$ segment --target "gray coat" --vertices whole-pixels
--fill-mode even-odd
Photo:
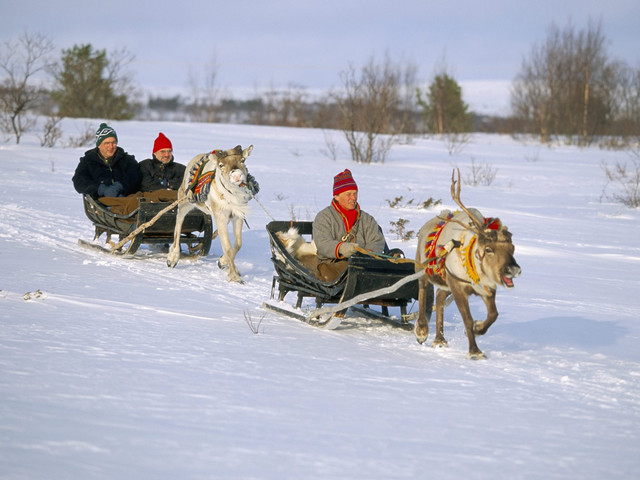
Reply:
[[[339,244],[343,242],[342,238],[347,234],[342,217],[336,210],[332,204],[317,214],[313,223],[313,231],[312,236],[317,248],[318,256],[320,260],[331,259],[337,259],[337,249]],[[357,243],[361,248],[378,253],[383,253],[386,244],[384,236],[381,229],[372,215],[360,210],[360,217],[350,232],[355,234],[355,238],[346,240]]]

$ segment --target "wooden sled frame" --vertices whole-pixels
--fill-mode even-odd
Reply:
[[[83,204],[86,215],[95,227],[94,241],[98,239],[103,233],[107,233],[107,242],[111,235],[117,235],[119,240],[123,239],[141,225],[152,219],[164,208],[172,202],[149,202],[144,198],[139,198],[138,207],[132,212],[126,215],[115,214],[91,196],[83,194]],[[193,209],[185,218],[181,232],[180,243],[186,245],[191,255],[206,256],[209,252],[213,236],[213,225],[211,217],[197,209]],[[177,206],[164,214],[151,225],[136,235],[116,253],[133,255],[142,244],[173,244],[173,239]],[[90,246],[95,245],[84,242]]]
[[[285,247],[275,232],[285,232],[292,227],[308,240],[312,238],[312,222],[271,221],[266,227],[269,236],[273,262],[276,273],[272,279],[271,298],[274,300],[276,289],[278,293],[277,301],[284,301],[286,295],[291,292],[297,292],[296,309],[300,308],[305,297],[314,298],[318,309],[325,303],[338,304],[352,299],[361,294],[392,286],[400,280],[416,272],[414,263],[394,263],[384,259],[356,254],[349,258],[347,268],[334,282],[326,282],[317,278],[288,253]],[[367,308],[371,305],[381,306],[382,316],[389,317],[389,307],[400,307],[401,318],[407,317],[407,305],[418,298],[418,280],[403,285],[397,290],[378,297],[368,299],[360,304]],[[428,295],[427,314],[430,315],[433,302],[433,287],[427,289]]]

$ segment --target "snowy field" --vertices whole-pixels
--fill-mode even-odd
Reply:
[[[177,160],[186,163],[193,155],[215,148],[255,145],[247,166],[260,182],[259,205],[253,202],[237,263],[245,284],[229,284],[216,264],[221,251],[216,239],[207,258],[181,261],[174,270],[167,268],[164,253],[143,246],[132,260],[78,247],[78,239],[92,240],[93,230],[70,179],[84,148],[40,148],[35,134],[0,149],[0,479],[105,479],[634,479],[640,467],[640,213],[600,199],[605,180],[601,164],[629,160],[626,152],[520,143],[507,136],[478,135],[458,155],[450,156],[441,139],[420,139],[393,148],[385,164],[352,164],[339,134],[332,134],[340,149],[338,161],[327,158],[324,132],[317,130],[205,124],[116,122],[120,145],[141,160],[150,156],[152,143],[160,130],[172,140]],[[491,186],[462,186],[462,201],[489,216],[499,216],[514,234],[516,257],[523,271],[512,291],[498,291],[499,320],[478,343],[489,359],[481,361],[466,360],[467,344],[460,316],[453,305],[445,311],[445,331],[450,347],[438,350],[417,343],[411,333],[349,315],[338,330],[326,331],[263,311],[260,304],[269,298],[273,271],[265,227],[271,218],[309,220],[330,201],[333,174],[350,167],[360,188],[360,205],[382,224],[389,244],[414,256],[417,240],[399,241],[389,223],[403,217],[414,231],[443,208],[456,208],[448,193],[453,166],[469,178],[472,162],[493,168],[497,175]],[[64,139],[97,127],[99,121],[64,121]],[[471,300],[474,317],[484,317],[484,305],[478,298]],[[432,197],[443,205],[426,210],[414,206]],[[245,315],[260,323],[257,335],[248,326]],[[388,203],[401,195],[400,208]]]

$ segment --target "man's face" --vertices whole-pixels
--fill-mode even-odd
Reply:
[[[159,161],[165,164],[171,161],[172,157],[172,149],[163,149],[156,151],[155,154],[154,154]]]
[[[102,156],[107,159],[111,158],[114,155],[117,148],[117,141],[114,137],[109,137],[102,141],[98,147],[98,149]]]
[[[352,210],[356,208],[358,196],[358,191],[354,189],[355,190],[349,190],[342,192],[339,194],[334,196],[334,198],[343,209],[348,210]]]

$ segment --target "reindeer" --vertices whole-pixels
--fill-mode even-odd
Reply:
[[[485,334],[498,317],[495,300],[497,285],[510,289],[514,287],[513,279],[520,275],[521,269],[514,259],[514,247],[511,234],[498,218],[484,218],[478,210],[466,207],[460,199],[460,172],[457,168],[457,181],[455,177],[456,170],[452,172],[451,197],[463,211],[453,213],[447,210],[429,221],[419,230],[416,256],[417,268],[426,268],[426,277],[419,280],[419,314],[414,330],[417,341],[421,344],[426,341],[429,331],[426,309],[427,281],[436,286],[436,335],[432,346],[447,346],[443,330],[443,317],[446,300],[451,294],[463,319],[469,346],[468,358],[481,359],[486,357],[476,344],[476,336]],[[473,294],[482,298],[488,311],[485,321],[474,321],[469,308],[469,296]]]
[[[215,221],[223,253],[218,263],[221,268],[228,268],[228,281],[241,282],[241,277],[233,261],[242,244],[242,224],[248,209],[248,204],[251,194],[245,183],[247,178],[246,158],[252,153],[253,145],[244,149],[239,145],[232,149],[226,150],[214,150],[213,153],[197,155],[188,164],[182,184],[178,192],[178,201],[189,196],[189,201],[181,201],[178,208],[174,233],[174,240],[167,257],[167,265],[174,268],[180,258],[180,234],[184,216],[195,207],[212,216]],[[230,220],[233,226],[234,242],[232,247],[227,226]],[[204,180],[208,180],[202,193],[197,193],[201,185],[205,184]],[[191,189],[198,182],[197,188]]]

